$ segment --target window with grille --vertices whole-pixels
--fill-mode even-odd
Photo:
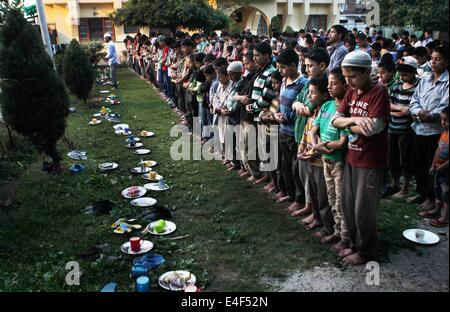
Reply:
[[[104,33],[110,33],[115,41],[115,35],[113,21],[105,18],[86,18],[84,19],[80,19],[79,30],[79,41],[86,41],[103,40]]]

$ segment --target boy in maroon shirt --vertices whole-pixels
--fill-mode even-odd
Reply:
[[[387,166],[387,144],[388,122],[390,105],[387,88],[381,84],[373,82],[371,78],[371,58],[367,53],[360,51],[355,51],[348,54],[342,62],[342,71],[350,88],[341,102],[332,123],[337,128],[348,128],[350,132],[344,172],[341,204],[345,222],[349,232],[350,240],[343,240],[334,247],[339,253],[345,263],[356,265],[365,263],[375,256],[377,235],[376,218],[378,208],[382,193],[384,171]]]

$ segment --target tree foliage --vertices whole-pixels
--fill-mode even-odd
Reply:
[[[102,51],[104,50],[103,42],[101,41],[89,41],[89,42],[81,44],[81,45],[87,54],[90,61],[93,66],[96,66],[100,60],[104,58],[106,56],[106,52]]]
[[[380,10],[381,24],[398,26],[413,25],[420,27],[423,29],[444,31],[448,31],[449,20],[448,16],[449,12],[449,0],[377,0],[380,6]]]
[[[116,10],[113,14],[114,21],[119,24],[126,24],[131,26],[135,26],[153,28],[166,28],[170,30],[174,33],[178,28],[201,29],[207,31],[227,28],[230,22],[228,17],[220,11],[216,10],[209,6],[206,0],[130,0],[125,4],[123,8]]]
[[[63,66],[64,79],[67,87],[78,99],[82,99],[86,103],[88,96],[92,89],[94,81],[94,68],[84,48],[79,44],[77,40],[73,39],[64,55]]]
[[[66,126],[66,117],[69,113],[68,104],[68,96],[62,83],[58,80],[53,68],[53,64],[45,50],[39,34],[25,19],[19,9],[10,9],[4,15],[4,23],[0,29],[0,40],[2,47],[0,51],[0,102],[3,116],[6,123],[19,133],[29,138],[39,150],[52,158],[54,171],[59,169],[61,159],[56,149],[56,143],[63,136]]]

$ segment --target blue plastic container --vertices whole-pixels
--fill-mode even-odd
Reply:
[[[150,290],[150,280],[148,276],[140,276],[136,281],[136,291],[139,292],[149,292]]]

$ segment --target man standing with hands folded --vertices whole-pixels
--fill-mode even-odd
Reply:
[[[349,88],[344,98],[340,103],[332,123],[335,128],[349,128],[350,132],[344,172],[341,204],[345,223],[349,232],[350,241],[341,241],[339,253],[345,263],[354,265],[363,264],[375,257],[377,234],[377,212],[381,197],[384,171],[387,166],[388,130],[389,109],[390,105],[388,91],[386,87],[380,83],[373,82],[371,78],[371,57],[366,52],[355,51],[346,55],[342,63],[342,72],[347,81]]]

